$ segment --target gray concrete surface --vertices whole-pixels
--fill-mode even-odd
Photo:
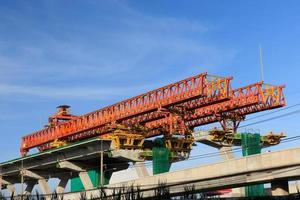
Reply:
[[[171,193],[180,193],[184,191],[184,187],[194,185],[197,191],[201,192],[213,190],[238,187],[260,183],[271,183],[272,185],[276,184],[277,191],[272,193],[275,195],[283,195],[288,193],[286,186],[287,181],[300,179],[300,148],[295,148],[269,153],[267,153],[240,158],[203,166],[161,174],[160,175],[150,176],[116,184],[109,185],[110,188],[125,186],[139,186],[143,190],[150,190],[144,193],[144,196],[149,196],[153,195],[153,188],[160,182],[168,183],[167,184],[170,188]],[[79,199],[79,193],[72,193],[64,197],[67,199]],[[88,191],[86,195],[97,195],[98,191]],[[111,189],[107,189],[108,193],[111,192]],[[279,183],[278,185],[279,180],[284,180]]]

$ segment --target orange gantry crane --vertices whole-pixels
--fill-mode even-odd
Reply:
[[[80,116],[71,115],[68,111],[68,106],[60,106],[58,113],[49,118],[49,124],[43,129],[26,136],[22,137],[20,152],[24,157],[30,149],[37,148],[41,151],[56,147],[56,143],[63,142],[69,143],[92,137],[98,137],[107,138],[118,137],[115,133],[116,129],[126,130],[132,136],[148,138],[158,135],[164,135],[168,137],[178,133],[189,138],[194,127],[219,121],[224,129],[231,129],[236,131],[240,121],[244,119],[245,115],[252,113],[284,106],[285,100],[282,92],[283,86],[279,86],[265,85],[261,82],[241,88],[233,90],[231,86],[232,77],[223,77],[211,76],[206,73],[203,73],[160,88],[123,101],[88,114]]]
[[[231,130],[235,133],[240,123],[244,119],[247,114],[253,113],[285,106],[285,99],[282,91],[285,86],[280,86],[266,85],[261,82],[257,82],[259,83],[252,84],[248,86],[236,89],[230,91],[228,95],[230,99],[226,101],[220,102],[213,104],[200,107],[186,113],[182,116],[182,120],[186,126],[192,129],[195,127],[211,123],[218,122],[221,124],[223,129],[227,131]],[[169,126],[170,119],[166,118],[145,123],[145,126],[151,128],[152,130],[160,127],[164,127]],[[153,135],[159,134],[158,132],[152,131]]]

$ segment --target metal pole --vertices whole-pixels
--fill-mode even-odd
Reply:
[[[260,55],[260,59],[261,73],[261,81],[264,81],[264,68],[263,61],[262,48],[260,44],[259,46]]]
[[[2,190],[2,186],[3,184],[2,181],[3,183],[2,178],[2,167],[0,167],[0,193]]]
[[[23,158],[21,161],[21,200],[25,199],[23,198],[24,192],[24,183],[23,168],[24,168],[23,163]]]
[[[100,185],[102,188],[104,184],[103,181],[103,171],[104,173],[103,168],[103,140],[101,140],[101,145],[100,160]]]

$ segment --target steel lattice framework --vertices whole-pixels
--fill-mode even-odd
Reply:
[[[283,86],[267,86],[260,82],[249,86],[233,90],[230,83],[233,77],[222,77],[210,76],[206,73],[197,75],[132,98],[123,101],[82,116],[74,117],[68,121],[55,124],[29,135],[23,137],[20,150],[23,157],[31,149],[37,147],[41,151],[51,148],[51,143],[56,140],[65,140],[69,142],[73,142],[85,138],[98,136],[105,137],[111,133],[111,127],[116,124],[122,124],[128,127],[143,127],[146,132],[145,137],[151,137],[154,135],[178,133],[186,134],[193,128],[197,126],[223,120],[228,118],[229,113],[236,113],[240,116],[244,116],[251,113],[283,106],[285,105],[284,97],[282,92]]]
[[[190,127],[194,127],[215,122],[220,121],[227,117],[231,117],[234,112],[233,118],[234,117],[244,116],[253,113],[285,106],[285,99],[282,91],[285,86],[279,86],[265,85],[261,82],[234,90],[233,91],[232,99],[228,101],[206,107],[200,108],[195,110],[195,113],[191,116],[187,116],[188,124]]]
[[[185,124],[185,126],[191,129],[198,126],[205,125],[211,123],[217,122],[221,122],[224,129],[228,128],[225,123],[226,120],[229,120],[234,123],[232,128],[235,133],[240,121],[244,119],[244,116],[253,113],[285,106],[285,99],[282,91],[284,86],[265,85],[261,82],[259,82],[255,84],[233,90],[230,93],[230,100],[225,101],[214,104],[201,107],[196,109],[191,112],[187,112],[181,117]],[[153,136],[161,134],[161,130],[167,130],[172,125],[169,123],[174,123],[171,118],[175,119],[179,117],[173,115],[169,118],[165,118],[148,122],[144,125],[152,130],[148,136]]]

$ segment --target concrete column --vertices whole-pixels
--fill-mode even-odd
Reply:
[[[219,148],[220,152],[220,156],[224,159],[222,160],[228,161],[226,160],[234,159],[234,154],[232,153],[232,149],[233,148],[224,146]],[[241,188],[232,188],[231,198],[232,197],[243,197],[245,196],[245,192],[244,187],[239,187]]]
[[[88,172],[84,171],[80,172],[79,171],[79,176],[82,183],[86,191],[87,190],[93,189],[93,185],[91,180],[88,174]]]
[[[38,182],[39,186],[41,190],[42,194],[46,195],[47,194],[51,194],[50,188],[49,185],[45,179],[39,179]]]
[[[59,161],[58,163],[58,167],[61,168],[67,169],[78,172],[79,176],[80,179],[86,191],[87,190],[92,189],[94,188],[91,180],[89,176],[87,171],[77,164],[74,163],[69,161]]]
[[[24,191],[24,195],[28,195],[31,194],[34,187],[36,183],[36,181],[29,181],[25,183],[27,184],[25,185],[27,185]]]
[[[223,159],[226,160],[233,159],[234,157],[233,152],[232,154],[232,149],[233,148],[224,146],[219,149],[220,150],[220,154]]]
[[[278,180],[271,182],[271,190],[272,196],[281,196],[288,195],[289,193],[289,188],[288,181],[286,180]]]
[[[56,189],[56,193],[59,194],[64,192],[67,184],[69,180],[69,177],[62,177],[61,176],[60,181]]]
[[[16,189],[13,183],[7,181],[2,178],[4,177],[1,177],[0,181],[2,186],[1,187],[3,186],[6,185],[6,187],[10,192],[12,196],[13,193],[15,197],[16,193]],[[3,188],[0,189],[1,190]]]
[[[21,172],[23,176],[28,177],[34,180],[37,180],[39,186],[43,195],[51,194],[50,188],[45,178],[44,177],[40,175],[35,172],[24,169],[22,169]]]
[[[14,194],[14,196],[18,194],[16,194],[16,189],[14,185],[12,183],[11,185],[7,185],[7,189],[9,190],[11,194]]]
[[[0,175],[0,191],[1,193],[3,183],[2,182],[2,175]]]
[[[139,178],[142,178],[146,176],[149,176],[149,174],[146,167],[145,168],[144,162],[134,162],[133,164]]]

